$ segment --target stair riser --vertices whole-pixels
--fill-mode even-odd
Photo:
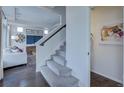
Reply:
[[[72,70],[70,68],[66,67],[66,58],[65,60],[66,54],[66,43],[64,42],[62,46],[60,46],[59,50],[56,50],[54,55],[51,55],[51,58],[48,60],[46,60],[46,65],[41,67],[41,72],[43,76],[51,87],[80,87],[78,86],[79,84],[79,80],[76,78],[72,76]]]
[[[77,83],[79,82],[75,83],[72,87],[79,87],[79,83]]]
[[[79,85],[77,81],[75,84],[70,86],[66,85],[63,87],[79,87]],[[58,87],[57,84],[56,86],[52,86],[54,87]],[[58,86],[61,87],[63,86]]]
[[[42,66],[41,68],[41,72],[43,76],[51,87],[77,87],[78,86],[78,82],[80,81],[76,80],[76,78],[72,76],[68,77],[59,77],[46,66]]]
[[[56,75],[60,75],[59,71],[58,70],[55,66],[52,65],[47,63],[47,65]]]
[[[68,77],[66,76],[71,76],[71,71],[66,72],[62,72],[57,69],[56,66],[55,66],[48,62],[47,65],[56,75],[61,76]]]
[[[63,52],[59,52],[58,54],[63,57],[65,58],[65,53]]]
[[[66,51],[66,48],[65,47],[61,47],[60,50],[65,51]]]
[[[71,76],[71,71],[64,73],[60,73],[60,76],[66,77]]]
[[[67,65],[66,64],[65,60],[62,60],[55,57],[53,57],[53,60],[57,63],[63,66]]]

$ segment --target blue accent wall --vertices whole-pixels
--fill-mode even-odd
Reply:
[[[39,36],[27,35],[27,44],[33,44],[42,38],[44,36]]]

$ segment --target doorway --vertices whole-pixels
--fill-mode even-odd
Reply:
[[[26,51],[27,49],[27,65],[30,66],[36,66],[36,46],[27,46]]]
[[[93,7],[91,10],[91,86],[95,87],[114,87],[112,86],[118,87],[122,86],[123,80],[123,7],[119,6],[101,6],[97,7]]]

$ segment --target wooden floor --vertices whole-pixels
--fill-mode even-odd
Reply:
[[[30,66],[28,65],[24,65],[22,66],[21,66],[5,70],[4,73],[4,80],[0,81],[0,86],[3,87],[49,87],[49,86],[41,74],[42,73],[36,73],[35,70],[35,65]]]
[[[122,87],[122,84],[119,83],[114,81],[102,76],[92,72],[91,75],[91,87]]]
[[[1,80],[0,82],[0,86],[3,87],[49,87],[49,86],[41,74],[42,73],[36,73],[35,70],[35,65],[25,65],[21,66],[5,70],[4,73],[4,80]],[[94,73],[91,73],[91,87],[120,87],[123,85],[121,84],[109,79]]]

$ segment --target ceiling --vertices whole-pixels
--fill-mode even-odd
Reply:
[[[60,15],[55,12],[51,11],[48,11],[50,10],[45,8],[33,6],[15,6],[17,7],[13,6],[5,6],[1,8],[3,9],[5,15],[9,21],[21,23],[28,24],[38,25],[45,28],[50,28],[59,23],[60,21]],[[53,6],[52,8],[54,8]]]

